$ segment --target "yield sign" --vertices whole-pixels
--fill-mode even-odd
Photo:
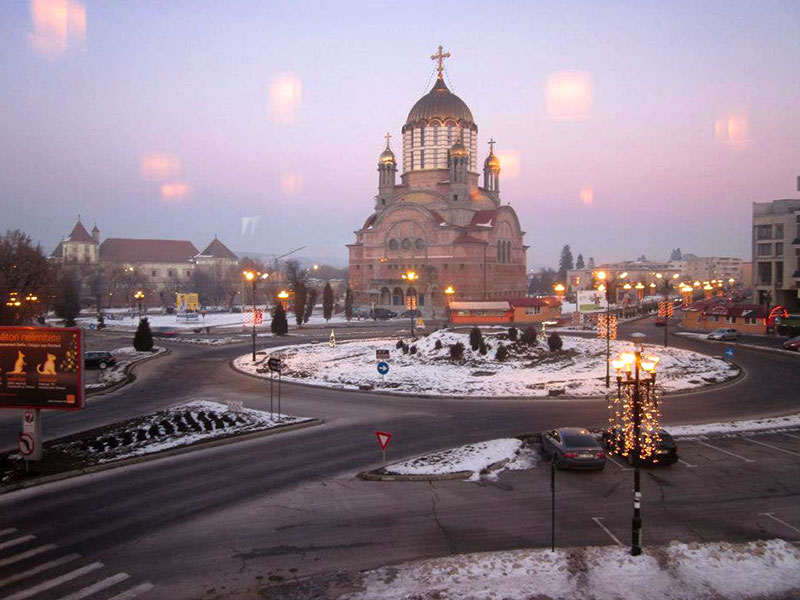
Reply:
[[[379,431],[375,432],[382,450],[386,451],[385,450],[389,442],[392,437],[391,433]]]

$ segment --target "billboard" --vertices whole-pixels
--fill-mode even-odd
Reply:
[[[0,327],[0,408],[29,408],[75,410],[84,408],[84,361],[82,330],[74,328]]]
[[[606,293],[595,290],[579,290],[577,293],[577,308],[579,312],[590,312],[602,310],[605,310],[607,306]]]
[[[190,311],[198,311],[200,307],[198,295],[197,293],[176,293],[176,309],[180,312],[189,310]]]

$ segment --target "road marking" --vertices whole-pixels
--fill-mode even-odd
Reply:
[[[759,513],[759,516],[766,516],[787,527],[799,533],[800,533],[800,528],[795,527],[779,518],[775,517],[773,513]]]
[[[3,567],[31,557],[56,548],[55,544],[47,544],[25,552],[0,560],[0,567]]]
[[[612,539],[618,546],[623,546],[619,539],[615,536],[613,534],[602,522],[603,518],[599,517],[592,517],[592,520],[609,535]]]
[[[0,544],[0,550],[1,550],[21,544],[36,538],[32,535],[27,535],[17,538],[1,543]]]
[[[696,468],[697,466],[698,465],[691,464],[684,460],[679,458],[678,461],[684,464],[689,468]]]
[[[129,600],[137,596],[150,590],[154,587],[152,583],[146,582],[136,586],[117,595],[108,600]]]
[[[101,568],[103,567],[103,563],[95,562],[55,578],[49,580],[30,588],[26,589],[4,598],[1,600],[24,600],[42,592],[50,589]]]
[[[121,572],[105,579],[99,581],[93,584],[61,598],[58,600],[81,600],[95,593],[103,590],[129,578],[127,573]]]
[[[1,530],[0,531],[0,536],[3,536],[11,534],[16,532],[18,530],[15,528],[9,528]]]
[[[800,439],[800,436],[784,432],[783,434],[790,437],[798,439]]]
[[[0,588],[35,575],[44,571],[64,564],[80,557],[80,554],[70,554],[63,557],[42,564],[23,572],[13,575],[2,580],[0,580]]]
[[[749,459],[734,453],[712,445],[700,440],[694,440],[698,443],[708,447],[719,451],[735,457],[747,462],[751,463],[756,461],[752,459]]]
[[[744,439],[753,443],[757,444],[776,450],[786,453],[791,455],[800,457],[800,453],[795,452],[791,451],[775,446],[746,437]]]
[[[621,464],[613,457],[609,454],[607,454],[608,461],[617,466],[620,470],[625,471],[630,471],[633,469],[628,467],[625,463]]]

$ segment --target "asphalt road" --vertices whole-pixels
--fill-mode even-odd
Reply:
[[[4,550],[0,537],[0,579],[24,565],[70,552],[81,555],[76,564],[104,563],[93,575],[98,579],[124,571],[133,583],[148,582],[155,586],[146,598],[242,597],[271,582],[451,553],[549,545],[549,472],[543,468],[504,474],[497,483],[480,485],[455,481],[431,484],[366,482],[354,478],[358,471],[378,466],[381,458],[373,432],[379,428],[395,434],[388,451],[389,461],[473,441],[530,433],[562,425],[602,426],[607,416],[603,400],[438,400],[336,391],[284,385],[284,413],[325,418],[322,426],[172,457],[0,496],[0,531],[11,528],[36,537]],[[685,462],[644,476],[645,543],[723,539],[732,541],[768,537],[800,538],[800,476],[800,438],[790,433],[763,437],[714,440],[712,448],[697,442],[680,443]],[[268,407],[265,382],[232,372],[227,362],[248,349],[247,345],[208,348],[173,343],[171,354],[142,366],[135,384],[91,401],[87,412],[46,415],[45,434],[54,437],[195,398],[243,400],[246,406]],[[665,423],[691,423],[794,413],[800,403],[800,361],[796,358],[737,348],[735,359],[748,373],[734,384],[665,399],[662,405]],[[603,473],[562,473],[558,477],[557,544],[564,545],[616,543],[598,522],[626,545],[629,535],[631,473],[621,464],[610,464]],[[58,545],[35,558],[3,566],[4,557],[44,543]],[[650,319],[621,326],[622,336],[641,330],[650,342],[664,339]],[[702,341],[670,336],[670,345],[717,353],[722,349]],[[0,440],[6,443],[19,426],[7,418],[0,425]],[[53,567],[50,577],[71,568]],[[262,345],[282,344],[285,340],[265,340]]]

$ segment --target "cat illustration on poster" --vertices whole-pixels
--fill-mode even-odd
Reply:
[[[48,353],[47,356],[47,360],[43,364],[39,364],[36,369],[38,374],[47,375],[56,375],[56,356],[52,354]]]

